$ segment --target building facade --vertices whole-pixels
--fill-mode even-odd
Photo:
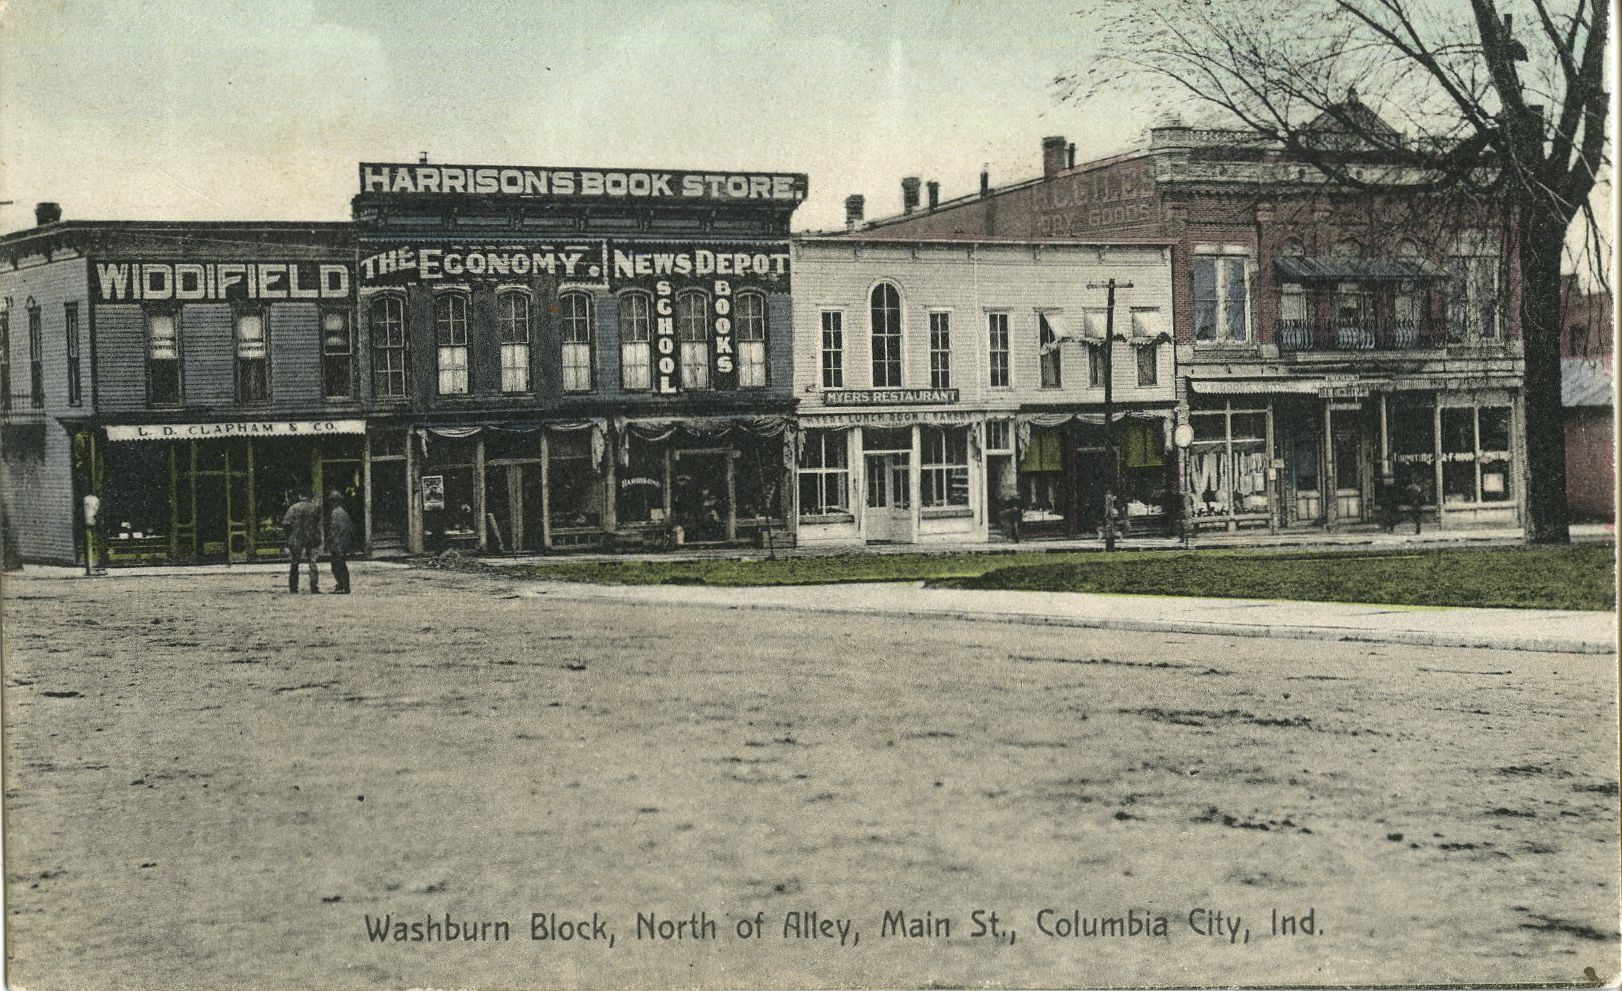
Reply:
[[[418,553],[449,548],[531,552],[568,547],[730,543],[787,537],[792,523],[792,422],[789,221],[806,190],[805,175],[437,165],[363,163],[353,208],[358,246],[359,322],[368,352],[367,394],[373,439],[369,461],[376,515],[369,541]]]
[[[860,236],[955,238],[1160,238],[1170,242],[1179,402],[1193,433],[1180,484],[1195,525],[1225,529],[1374,525],[1414,513],[1445,526],[1519,522],[1524,498],[1522,359],[1511,240],[1489,209],[1417,196],[1373,196],[1326,184],[1314,167],[1242,132],[1199,130],[1177,124],[1153,129],[1141,150],[1079,165],[1062,137],[1044,139],[1042,177],[1007,186],[940,202],[932,185],[928,206],[917,203],[915,179],[904,186],[903,214],[851,227]],[[1389,179],[1392,167],[1353,150],[1344,153],[1350,167],[1365,177]],[[1349,102],[1346,113],[1372,113]]]
[[[1104,414],[1106,381],[1110,382],[1122,462],[1119,504],[1126,524],[1147,532],[1165,529],[1176,489],[1171,440],[1175,401],[1169,256],[1163,245],[1018,242],[992,239],[931,241],[836,237],[795,240],[795,382],[798,388],[798,538],[802,544],[956,542],[1098,533],[1111,473]],[[1111,279],[1118,283],[1113,322],[1106,307]]]
[[[245,561],[282,555],[279,520],[297,491],[341,490],[360,510],[364,495],[364,435],[353,338],[353,254],[347,224],[98,223],[62,221],[53,205],[43,203],[38,227],[0,239],[0,370],[6,383],[5,492],[10,531],[24,559],[63,562]]]

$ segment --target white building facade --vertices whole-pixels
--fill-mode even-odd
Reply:
[[[794,384],[798,402],[796,511],[800,544],[938,543],[1096,535],[1105,513],[1105,490],[1114,489],[1118,518],[1129,528],[1166,527],[1174,514],[1175,472],[1170,439],[1175,421],[1175,350],[1170,340],[1171,272],[1168,247],[1158,244],[872,239],[847,237],[801,238],[794,242]],[[1104,417],[1106,381],[1110,382],[1122,468],[1119,484],[1111,486]],[[1110,279],[1117,283],[1113,319],[1106,304]]]

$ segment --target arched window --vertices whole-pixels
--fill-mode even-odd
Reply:
[[[735,325],[738,344],[738,385],[742,388],[761,388],[767,385],[767,324],[765,298],[759,293],[745,292],[738,295],[735,301]]]
[[[530,299],[524,291],[511,290],[499,293],[497,297],[497,313],[501,350],[501,388],[504,393],[524,393],[530,391],[530,360],[531,354]]]
[[[899,294],[894,285],[880,282],[870,293],[870,327],[872,358],[872,384],[874,388],[899,387],[902,383],[901,344],[901,315]]]
[[[565,392],[590,392],[593,384],[593,329],[590,297],[586,293],[568,292],[560,297],[560,313],[562,333],[562,357],[563,387]]]
[[[707,297],[702,292],[686,291],[676,298],[676,320],[677,334],[680,345],[680,371],[682,387],[691,390],[701,390],[710,388],[710,371]]]
[[[624,295],[620,300],[619,319],[621,350],[621,387],[626,390],[647,390],[651,388],[651,336],[652,324],[650,299],[646,294],[637,292]]]
[[[460,292],[444,292],[434,298],[435,332],[437,350],[438,390],[439,395],[460,395],[469,393],[468,342],[468,297]]]
[[[404,300],[396,293],[374,297],[369,310],[369,324],[371,345],[374,395],[379,398],[399,398],[409,395],[408,354],[408,341]]]

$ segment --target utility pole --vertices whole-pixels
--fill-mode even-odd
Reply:
[[[1112,277],[1107,283],[1087,283],[1087,289],[1107,289],[1105,332],[1103,346],[1104,408],[1107,475],[1104,499],[1104,535],[1106,551],[1114,551],[1116,542],[1116,501],[1120,488],[1121,473],[1113,397],[1113,351],[1117,339],[1113,328],[1116,293],[1117,288],[1133,288],[1133,282],[1119,283]]]

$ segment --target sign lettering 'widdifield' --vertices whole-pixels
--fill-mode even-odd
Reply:
[[[359,167],[362,194],[451,194],[563,199],[590,199],[695,202],[712,201],[798,204],[807,194],[806,174],[669,171],[551,167],[362,163]]]
[[[98,302],[276,300],[345,300],[351,297],[352,281],[348,263],[261,261],[195,263],[138,261],[94,264],[93,282]]]
[[[279,437],[309,437],[365,433],[365,421],[360,419],[330,420],[228,421],[206,423],[151,424],[107,426],[107,434],[110,441],[214,439]]]

